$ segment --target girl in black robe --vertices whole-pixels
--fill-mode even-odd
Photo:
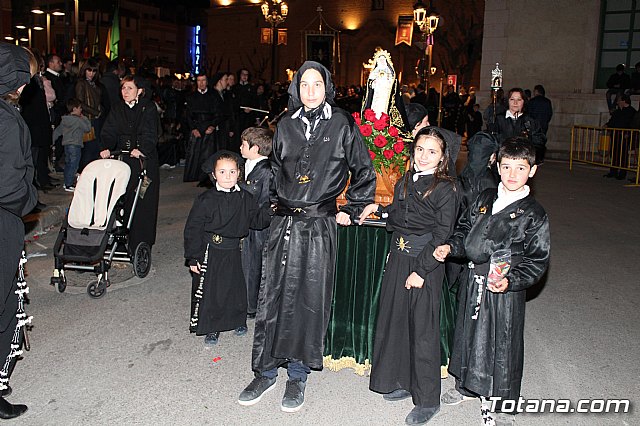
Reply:
[[[114,150],[131,152],[122,156],[122,161],[126,162],[131,168],[131,175],[127,189],[127,201],[125,207],[127,222],[135,197],[135,193],[143,163],[146,170],[147,181],[149,184],[144,192],[144,196],[138,200],[129,235],[128,248],[130,255],[134,255],[137,245],[144,241],[151,246],[155,243],[158,205],[159,199],[159,170],[157,148],[159,120],[158,114],[155,104],[147,97],[143,97],[143,91],[137,78],[130,76],[126,76],[121,83],[122,100],[113,106],[104,124],[100,137],[101,149],[100,156],[107,159]]]
[[[222,149],[208,159],[203,165],[205,172],[212,176],[215,186],[199,195],[195,201],[186,222],[184,232],[184,255],[193,273],[190,331],[199,335],[205,335],[205,346],[216,345],[220,331],[235,330],[237,336],[246,335],[247,295],[241,260],[240,239],[248,234],[250,226],[260,228],[268,226],[270,220],[267,209],[260,209],[251,194],[237,185],[239,174],[238,155]]]
[[[432,256],[433,250],[448,238],[454,226],[457,212],[457,197],[454,179],[448,175],[449,158],[443,136],[434,128],[425,128],[417,132],[410,171],[395,186],[393,203],[382,209],[376,203],[366,207],[360,218],[360,223],[371,213],[377,210],[379,216],[387,217],[387,229],[393,232],[392,247],[385,269],[380,295],[373,354],[370,390],[385,394],[385,400],[394,401],[412,397],[415,407],[407,417],[406,424],[423,424],[439,411],[440,399],[440,299],[445,270]]]

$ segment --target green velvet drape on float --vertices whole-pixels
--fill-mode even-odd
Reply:
[[[339,227],[338,233],[336,273],[332,310],[325,343],[325,368],[335,371],[345,368],[353,368],[359,375],[368,373],[372,356],[379,295],[386,261],[391,242],[391,234],[383,227],[362,225],[362,226]],[[455,320],[456,297],[444,282],[441,306],[441,349],[442,365],[446,365],[453,339]]]

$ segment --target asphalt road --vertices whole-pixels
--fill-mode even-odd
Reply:
[[[313,372],[309,378],[305,406],[296,414],[281,413],[279,406],[284,389],[284,371],[275,389],[254,407],[242,407],[235,402],[239,393],[252,378],[250,364],[253,324],[245,338],[223,333],[216,349],[204,349],[202,338],[188,333],[190,279],[182,258],[182,229],[192,202],[201,189],[181,182],[182,169],[161,172],[162,183],[157,244],[153,248],[153,271],[145,280],[127,279],[127,268],[118,270],[119,277],[101,300],[90,299],[85,293],[83,276],[73,278],[76,285],[60,295],[48,284],[53,264],[51,249],[57,233],[57,227],[27,245],[29,253],[46,256],[32,257],[27,265],[31,290],[28,313],[34,316],[30,350],[18,364],[11,383],[14,390],[10,402],[27,404],[30,411],[12,422],[23,425],[129,424],[296,425],[400,425],[412,407],[410,400],[390,404],[368,389],[368,380],[348,370]],[[522,390],[524,397],[550,399],[631,398],[632,412],[627,414],[518,414],[517,425],[640,425],[634,406],[638,401],[640,337],[639,283],[640,269],[640,188],[625,188],[617,181],[602,178],[603,170],[581,166],[570,172],[566,163],[548,161],[534,179],[534,192],[549,213],[552,233],[552,264],[544,283],[533,291],[527,307],[525,368]],[[479,402],[472,401],[453,407],[444,407],[430,424],[438,425],[480,424]],[[452,378],[442,381],[443,392],[453,386]]]

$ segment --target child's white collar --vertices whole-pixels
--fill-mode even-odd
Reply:
[[[528,185],[524,185],[519,192],[513,192],[507,191],[501,181],[498,186],[498,199],[494,202],[491,215],[494,215],[503,210],[511,204],[528,196],[530,192],[530,189]]]
[[[240,189],[238,185],[237,184],[232,188],[225,188],[221,187],[216,181],[216,188],[218,191],[225,192],[231,192],[240,191]]]

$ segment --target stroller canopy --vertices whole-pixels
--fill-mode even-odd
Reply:
[[[106,228],[110,217],[118,199],[125,193],[131,173],[130,166],[120,160],[106,159],[99,159],[88,164],[84,169],[78,180],[68,215],[68,222],[71,227],[80,229],[84,228],[102,230]]]

